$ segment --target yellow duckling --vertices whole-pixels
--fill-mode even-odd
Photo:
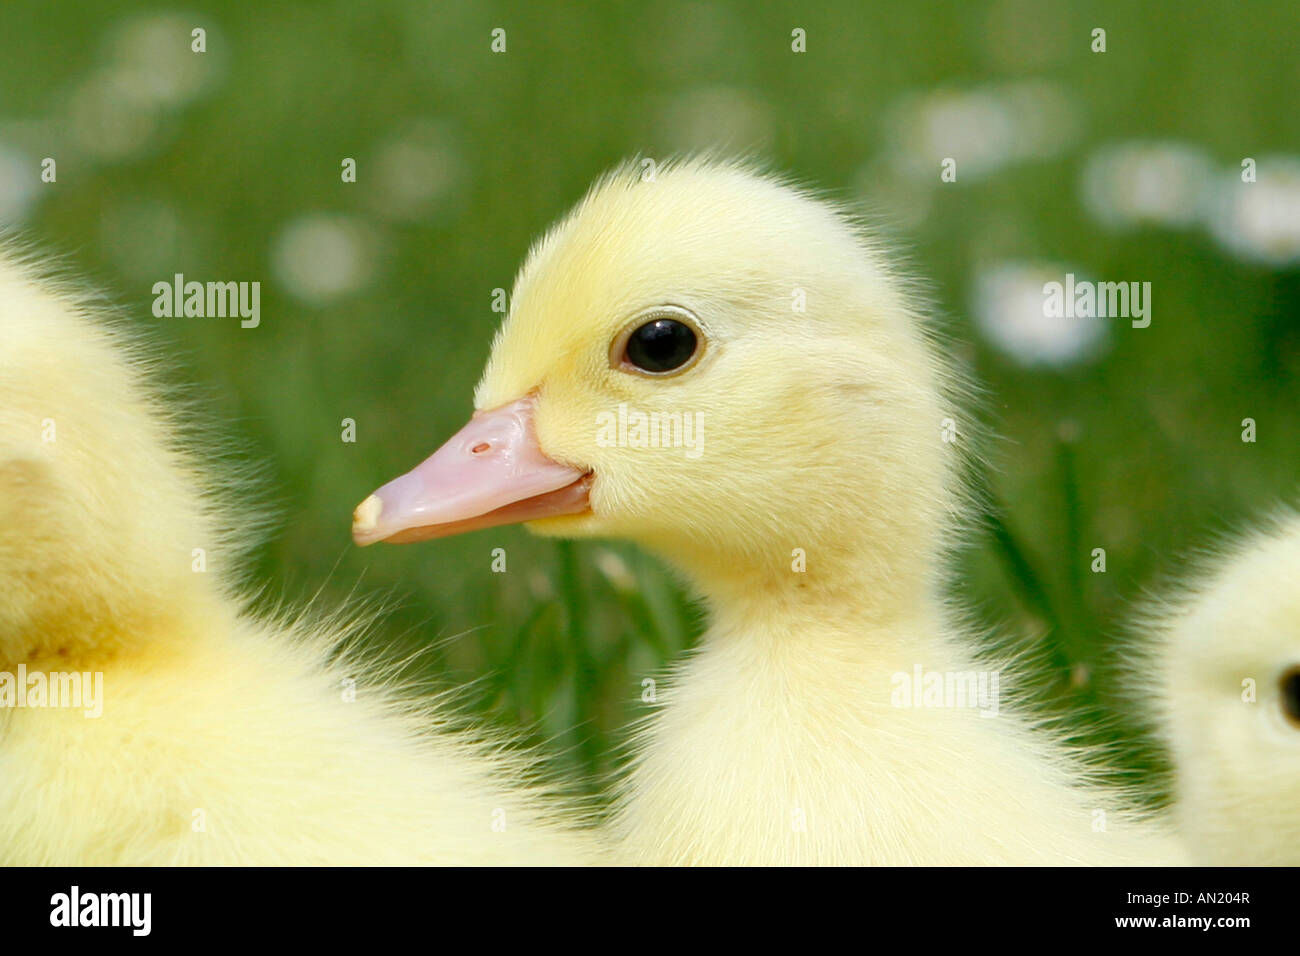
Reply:
[[[1174,814],[1195,862],[1214,865],[1300,865],[1300,588],[1300,517],[1290,512],[1225,549],[1177,596],[1148,611],[1141,631],[1144,644],[1154,636],[1139,658],[1146,666],[1134,669],[1150,681],[1140,688],[1174,760]]]
[[[90,299],[45,281],[12,257],[0,255],[0,865],[576,863],[600,858],[595,838],[561,821],[558,809],[530,784],[527,760],[452,728],[448,712],[400,693],[381,667],[366,665],[345,647],[358,629],[339,619],[266,620],[247,613],[234,585],[248,516],[219,504],[207,490],[214,459],[177,446],[174,420],[145,385],[140,352],[104,323]]]
[[[961,422],[952,375],[900,279],[845,213],[799,189],[726,162],[690,161],[661,168],[651,180],[629,166],[606,177],[534,247],[517,280],[510,309],[475,397],[475,418],[427,461],[366,499],[353,515],[356,541],[411,541],[519,520],[550,536],[631,538],[667,558],[707,600],[712,623],[700,647],[677,667],[661,707],[642,728],[611,828],[627,861],[666,864],[921,864],[1160,863],[1180,858],[1156,825],[1130,818],[1119,796],[1086,785],[1083,764],[998,697],[1010,677],[975,659],[973,639],[942,595],[942,567],[964,508],[952,424]]]

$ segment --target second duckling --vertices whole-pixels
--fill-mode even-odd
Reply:
[[[495,740],[467,731],[444,704],[402,693],[385,667],[351,653],[358,628],[329,615],[274,619],[251,613],[236,580],[250,516],[209,493],[222,450],[189,446],[178,439],[177,411],[147,385],[147,358],[86,296],[7,253],[0,253],[0,865],[181,865],[560,864],[601,860],[601,845],[574,807],[546,798],[530,770],[536,763]]]
[[[1149,608],[1138,631],[1143,650],[1138,654],[1141,698],[1150,706],[1158,732],[1168,746],[1174,765],[1174,816],[1195,862],[1214,865],[1300,865],[1300,587],[1300,514],[1286,512],[1220,550],[1177,594]]]

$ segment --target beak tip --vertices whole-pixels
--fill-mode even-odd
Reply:
[[[352,522],[352,534],[356,543],[363,546],[374,541],[373,535],[383,508],[383,501],[375,495],[370,495],[356,507],[353,513]]]

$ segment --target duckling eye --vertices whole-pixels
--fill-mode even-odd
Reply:
[[[1280,686],[1282,705],[1285,714],[1292,723],[1300,727],[1300,665],[1291,669],[1283,675]]]
[[[615,363],[654,375],[663,375],[684,369],[698,354],[700,347],[700,337],[687,312],[674,308],[657,309],[644,321],[631,327],[615,344]]]

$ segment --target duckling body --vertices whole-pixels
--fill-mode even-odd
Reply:
[[[1177,854],[1165,840],[1135,823],[1119,795],[1086,787],[1084,766],[1025,724],[1004,700],[996,717],[972,707],[895,707],[889,674],[912,672],[910,658],[892,648],[919,646],[926,622],[917,620],[900,629],[779,627],[718,621],[662,694],[662,708],[643,728],[614,829],[630,860],[677,864],[861,865],[1136,864],[1168,861]],[[919,654],[928,664],[974,672],[986,668],[941,639]]]
[[[1300,865],[1300,590],[1300,516],[1288,511],[1221,550],[1175,595],[1148,609],[1142,621],[1138,673],[1146,676],[1138,688],[1173,759],[1173,811],[1180,831],[1196,863],[1215,865]]]
[[[901,279],[846,214],[802,190],[730,163],[692,161],[661,166],[652,180],[630,166],[607,177],[533,249],[517,280],[510,311],[475,397],[476,419],[428,461],[376,492],[354,516],[357,541],[407,541],[521,519],[543,535],[628,537],[655,551],[680,570],[709,608],[712,622],[698,649],[681,663],[640,732],[612,826],[626,860],[649,863],[743,864],[1156,863],[1179,859],[1176,847],[1153,823],[1134,821],[1120,796],[1087,786],[1085,766],[1003,704],[994,718],[971,707],[899,706],[897,675],[997,670],[974,661],[973,642],[944,597],[943,567],[967,508],[948,425],[962,421],[959,386]],[[627,408],[697,426],[690,449],[673,440],[610,441],[599,425]]]
[[[234,580],[245,550],[248,516],[212,497],[208,475],[221,469],[202,451],[182,450],[174,437],[175,419],[145,385],[142,354],[106,324],[92,300],[44,279],[9,255],[0,255],[0,703],[0,863],[25,865],[578,863],[600,858],[598,842],[529,781],[529,760],[459,728],[450,710],[400,692],[383,668],[348,651],[358,627],[317,614],[274,620],[249,613]],[[74,673],[103,688],[95,705],[55,706],[51,689]],[[49,680],[45,699],[16,681],[19,672]]]

